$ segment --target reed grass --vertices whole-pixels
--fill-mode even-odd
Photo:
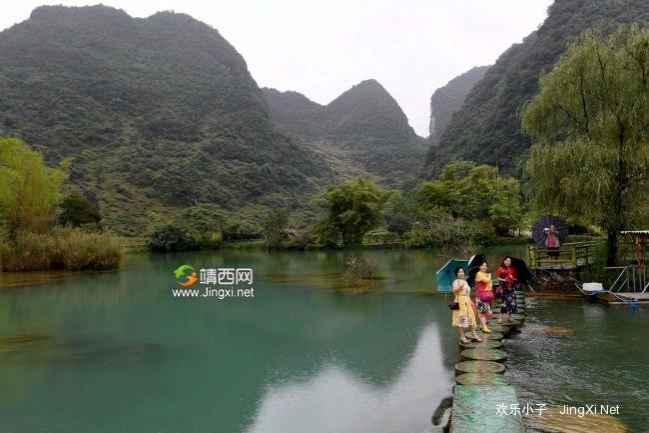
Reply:
[[[58,227],[45,234],[26,233],[20,236],[15,240],[0,245],[0,270],[9,272],[22,271],[55,270],[108,270],[118,268],[122,257],[122,248],[118,240],[108,233],[88,232],[76,228]]]

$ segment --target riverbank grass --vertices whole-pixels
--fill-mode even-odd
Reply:
[[[0,270],[9,272],[22,271],[53,270],[108,270],[118,268],[123,254],[119,241],[108,233],[88,232],[75,228],[56,228],[45,234],[39,234],[29,233],[19,236],[16,240],[0,244]]]

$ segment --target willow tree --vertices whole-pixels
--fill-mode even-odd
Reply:
[[[522,108],[522,128],[535,139],[526,167],[529,174],[528,191],[539,209],[584,219],[604,227],[608,236],[607,265],[614,265],[618,249],[618,234],[621,229],[640,227],[647,223],[647,176],[649,172],[649,28],[632,25],[619,28],[605,39],[597,30],[587,30],[572,44],[566,54],[549,73],[540,79],[540,93]]]
[[[58,205],[61,199],[60,189],[67,176],[67,168],[69,161],[65,160],[59,168],[52,168],[45,166],[41,154],[33,151],[21,140],[14,138],[0,138],[0,228],[7,240],[14,240],[23,232],[41,233],[55,220],[58,212]]]

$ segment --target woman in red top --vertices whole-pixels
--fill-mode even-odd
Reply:
[[[502,303],[500,311],[500,315],[498,321],[499,325],[503,323],[503,314],[508,313],[508,322],[512,322],[511,314],[517,312],[515,289],[517,278],[516,270],[512,265],[512,261],[510,257],[505,257],[503,261],[496,272],[502,290],[501,295]]]

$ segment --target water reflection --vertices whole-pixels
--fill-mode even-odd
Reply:
[[[328,383],[343,387],[335,401],[361,400],[380,409],[393,407],[396,419],[386,422],[390,428],[400,425],[428,428],[435,405],[450,392],[453,362],[458,360],[455,334],[448,338],[449,313],[443,299],[404,292],[429,293],[437,258],[433,252],[419,251],[408,260],[408,252],[373,251],[382,278],[372,293],[354,296],[337,290],[333,282],[344,269],[341,252],[288,253],[218,252],[141,256],[134,264],[127,261],[118,273],[83,273],[43,285],[39,279],[34,284],[0,290],[0,334],[9,337],[11,350],[0,353],[0,386],[7,391],[0,407],[4,429],[25,433],[112,433],[117,432],[162,433],[188,430],[232,433],[245,431],[262,419],[265,426],[266,401],[273,402],[286,384],[329,392]],[[255,273],[255,298],[218,301],[173,298],[170,291],[176,283],[171,271],[184,263],[199,267],[251,267]],[[362,424],[350,408],[340,423],[350,422],[349,432]],[[371,427],[379,426],[368,409],[357,408]],[[18,336],[44,336],[40,338],[11,339]],[[278,433],[294,425],[287,421]],[[406,392],[411,386],[418,386],[414,393]],[[326,394],[311,399],[329,399]],[[379,399],[388,398],[382,407]]]
[[[437,325],[431,324],[424,329],[419,338],[414,352],[389,383],[378,386],[353,373],[342,363],[332,360],[314,375],[305,380],[292,380],[270,386],[263,396],[253,423],[246,431],[252,433],[294,432],[327,433],[338,431],[400,433],[433,431],[429,418],[422,418],[422,413],[430,413],[452,385],[451,378],[443,366]]]

